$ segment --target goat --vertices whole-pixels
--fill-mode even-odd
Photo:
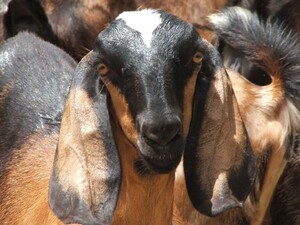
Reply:
[[[287,162],[297,147],[297,139],[300,122],[299,103],[300,98],[299,77],[298,70],[300,63],[298,58],[300,46],[292,33],[270,20],[264,21],[260,20],[256,14],[238,7],[231,7],[211,16],[210,19],[217,34],[225,43],[222,49],[222,53],[227,72],[230,78],[240,111],[256,160],[256,172],[255,181],[249,195],[244,197],[244,201],[239,204],[231,204],[237,200],[230,198],[222,199],[225,206],[220,210],[216,210],[213,195],[210,202],[203,201],[202,191],[205,184],[204,175],[200,175],[197,182],[188,182],[189,172],[185,162],[182,167],[177,168],[175,185],[174,216],[173,223],[176,225],[180,224],[241,225],[249,224],[253,225],[266,224],[270,222],[268,212],[278,181],[284,170]],[[231,185],[237,187],[249,186],[249,178],[245,177]],[[209,162],[201,166],[204,174],[205,168],[215,169]],[[223,164],[222,158],[218,156],[219,164]],[[201,153],[199,148],[199,155],[206,153]],[[201,165],[202,160],[197,163]],[[187,181],[185,185],[184,176]],[[209,174],[207,179],[211,179]],[[206,216],[216,216],[211,218]]]
[[[47,107],[37,108],[27,95],[31,95],[37,101],[47,105],[49,98],[44,99],[30,84],[37,81],[34,75],[42,69],[30,70],[19,64],[19,58],[15,58],[11,46],[14,39],[5,43],[1,48],[2,54],[7,54],[9,60],[1,66],[3,94],[9,84],[4,81],[17,68],[23,75],[16,78],[18,82],[28,84],[27,93],[22,94],[22,98],[13,100],[28,105],[33,105],[31,113],[44,116],[51,124],[58,120],[56,115],[62,115],[59,135],[57,127],[42,126],[38,132],[30,133],[26,129],[18,131],[25,137],[20,145],[4,144],[0,152],[7,152],[10,157],[1,157],[2,172],[0,190],[0,221],[10,224],[20,224],[24,221],[33,224],[61,224],[52,215],[48,206],[47,193],[49,180],[49,205],[57,217],[64,223],[102,224],[152,224],[159,225],[172,224],[173,193],[175,169],[181,159],[186,141],[200,135],[204,138],[210,134],[212,143],[203,144],[209,158],[217,150],[213,143],[218,140],[224,147],[222,153],[228,152],[236,164],[228,166],[237,170],[228,172],[219,167],[224,174],[218,185],[229,183],[244,176],[254,176],[254,157],[248,143],[247,135],[238,111],[236,100],[219,54],[215,48],[200,37],[193,26],[163,11],[143,10],[134,12],[125,12],[120,15],[98,35],[94,48],[79,63],[74,73],[64,110],[56,106],[57,113],[46,112]],[[3,119],[11,122],[18,121],[25,124],[34,122],[30,117],[27,121],[22,120],[23,107],[18,108],[19,115],[7,114],[9,110],[19,104],[10,104],[0,109],[8,117]],[[251,184],[237,190],[235,186],[225,187],[228,193],[232,191],[232,198],[246,196]],[[61,84],[66,91],[70,85],[61,83],[60,71],[52,79],[54,83],[50,87],[39,85],[36,89],[46,91]],[[191,114],[201,115],[202,127],[198,127],[199,121],[190,129]],[[54,105],[65,96],[56,90],[50,97]],[[231,127],[226,137],[211,134],[216,131],[211,127],[223,130]],[[41,78],[47,81],[53,74],[46,73]],[[223,192],[215,196],[216,202],[223,197]],[[206,189],[207,193],[212,193],[212,187],[208,185]],[[15,92],[19,94],[24,87],[20,86]],[[26,53],[31,51],[25,51],[22,61],[26,62]],[[194,167],[196,162],[191,160],[190,166]],[[8,126],[14,134],[14,126]],[[1,138],[6,140],[4,131]],[[193,156],[193,148],[188,155]],[[15,137],[14,143],[20,141]]]

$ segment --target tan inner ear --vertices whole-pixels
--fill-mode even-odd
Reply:
[[[98,122],[97,117],[92,107],[93,103],[87,92],[79,88],[75,88],[70,91],[68,100],[67,100],[63,116],[59,139],[58,150],[58,155],[56,165],[59,170],[59,178],[62,178],[61,183],[65,183],[68,185],[63,185],[64,191],[74,191],[81,195],[87,205],[96,204],[101,201],[101,197],[106,194],[106,185],[96,182],[90,183],[90,181],[96,180],[107,177],[109,175],[105,173],[107,169],[106,154],[98,149],[104,145],[97,126]],[[98,174],[90,173],[93,170],[94,165]],[[90,191],[91,186],[97,193]],[[98,162],[96,166],[90,162]]]
[[[119,89],[119,88],[114,85],[110,82],[109,83],[108,79],[105,77],[100,78],[102,79],[108,90],[110,94],[113,106],[113,109],[118,121],[119,121],[120,125],[126,136],[136,147],[137,145],[137,136],[138,138],[136,127],[135,129],[135,124],[132,117],[131,113],[129,109],[127,101],[126,101],[124,96]]]
[[[207,146],[202,149],[203,158],[213,160],[205,162],[207,164],[214,167],[211,171],[208,171],[209,177],[206,173],[202,173],[203,175],[202,179],[207,180],[214,179],[213,193],[211,201],[214,202],[216,197],[218,197],[219,193],[222,193],[224,189],[229,190],[228,183],[227,183],[229,172],[233,167],[238,168],[240,167],[244,157],[245,144],[247,141],[243,125],[235,98],[232,91],[229,87],[231,86],[228,80],[223,78],[222,72],[218,71],[219,75],[216,75],[217,79],[223,79],[223,82],[214,82],[215,86],[211,88],[208,94],[209,98],[207,98],[207,114],[208,118],[205,118],[203,122],[204,132],[205,132],[199,142],[199,146]],[[212,152],[206,149],[212,149],[216,150],[212,158]],[[217,138],[211,138],[215,136]]]

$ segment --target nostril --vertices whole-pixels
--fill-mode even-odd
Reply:
[[[160,145],[166,145],[172,141],[177,135],[180,132],[181,128],[181,121],[178,119],[174,119],[172,120],[168,120],[162,121],[160,120],[148,122],[144,123],[142,127],[142,132],[144,136],[145,137],[150,140]]]

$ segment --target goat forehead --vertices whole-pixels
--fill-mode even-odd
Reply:
[[[177,64],[184,61],[188,58],[199,44],[201,39],[197,32],[192,25],[174,16],[163,11],[151,10],[144,10],[140,11],[128,12],[123,13],[100,33],[95,44],[94,49],[108,62],[116,69],[138,67],[145,70],[152,69],[152,70],[165,69],[171,65]],[[152,24],[145,33],[151,33],[151,40],[148,38],[148,47],[146,44],[141,32],[136,29],[143,29],[144,21],[146,21]],[[143,25],[135,25],[139,22]],[[157,65],[162,65],[158,69]],[[149,40],[151,45],[149,48]]]
[[[181,44],[188,42],[195,37],[195,33],[192,25],[182,20],[175,16],[163,11],[157,10],[152,10],[148,9],[139,11],[125,12],[119,15],[112,25],[118,32],[118,36],[125,40],[126,38],[128,42],[134,42],[142,45],[138,46],[145,50],[160,48],[163,46],[173,50],[172,48]],[[135,38],[131,38],[130,40],[130,36],[135,36]]]
[[[121,19],[124,20],[127,26],[141,33],[141,36],[144,42],[147,47],[151,47],[151,42],[153,34],[153,31],[162,23],[161,14],[157,11],[149,9],[148,10],[144,10],[131,12],[124,12],[117,17],[117,19]]]

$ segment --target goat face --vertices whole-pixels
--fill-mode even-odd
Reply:
[[[184,22],[175,17],[159,11],[143,10],[144,11],[122,13],[115,21],[98,36],[94,52],[99,59],[100,64],[99,71],[103,82],[109,90],[114,108],[121,126],[127,137],[139,150],[143,162],[152,170],[159,172],[167,172],[175,168],[179,162],[184,148],[184,135],[187,131],[189,122],[191,117],[184,110],[184,104],[191,105],[193,95],[186,92],[193,93],[196,79],[201,63],[200,47],[201,39],[191,25]],[[103,73],[101,67],[105,68]]]
[[[95,224],[97,220],[104,224],[110,224],[118,196],[121,167],[117,149],[124,155],[124,146],[115,147],[110,122],[119,123],[126,137],[140,153],[135,159],[149,170],[160,173],[171,172],[179,162],[185,149],[184,160],[187,186],[192,201],[209,214],[219,213],[222,209],[239,205],[247,194],[252,184],[253,170],[252,153],[247,140],[247,136],[237,106],[236,100],[219,54],[209,43],[201,39],[192,25],[162,11],[144,10],[123,13],[103,31],[99,34],[93,50],[81,60],[77,68],[65,107],[50,185],[50,205],[56,215],[65,222],[71,222]],[[247,179],[247,184],[237,188],[233,181],[240,178]],[[207,173],[208,163],[211,171]],[[185,148],[185,137],[188,144]],[[222,163],[217,162],[221,157]],[[221,145],[223,150],[218,150]]]

